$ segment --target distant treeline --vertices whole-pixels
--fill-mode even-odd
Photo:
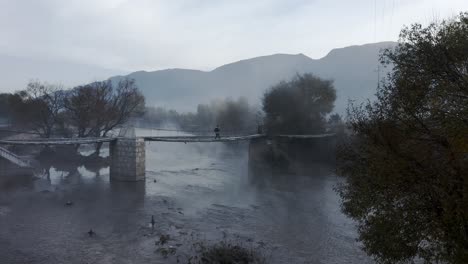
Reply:
[[[197,108],[196,112],[180,113],[175,110],[169,110],[159,107],[147,107],[144,115],[140,120],[139,125],[154,128],[161,128],[174,126],[181,130],[199,133],[209,133],[213,131],[214,127],[219,126],[224,134],[233,134],[256,133],[259,127],[263,122],[263,117],[259,107],[251,106],[245,97],[241,97],[236,100],[229,98],[216,100],[206,104],[199,104]]]
[[[282,134],[316,134],[338,129],[344,129],[341,118],[338,114],[330,114],[333,110],[336,94],[332,81],[319,79],[311,74],[298,75],[290,81],[282,81],[265,92],[261,106],[254,106],[249,104],[247,98],[241,97],[236,100],[231,98],[216,100],[206,104],[199,104],[195,112],[183,113],[159,107],[147,107],[145,113],[140,120],[139,125],[152,128],[158,128],[175,127],[181,130],[198,133],[211,133],[214,127],[219,126],[223,134],[246,134],[257,133]]]
[[[200,134],[212,133],[213,129],[217,126],[221,129],[221,133],[226,135],[262,133],[275,134],[314,134],[326,132],[339,126],[343,127],[341,118],[338,114],[331,115],[336,97],[336,93],[331,81],[318,78],[311,74],[304,74],[287,81],[280,82],[266,91],[261,105],[250,105],[246,97],[235,99],[230,98],[215,100],[205,104],[199,104],[195,112],[183,113],[158,107],[145,107],[145,99],[132,79],[124,79],[117,83],[109,81],[96,82],[66,90],[59,86],[36,81],[28,84],[27,89],[11,94],[0,94],[0,117],[7,118],[14,127],[35,131],[43,137],[59,136],[64,137],[106,137],[112,131],[130,121],[140,126],[152,128],[165,128],[169,127]]]

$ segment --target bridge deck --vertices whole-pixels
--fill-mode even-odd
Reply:
[[[326,134],[322,134],[304,135],[278,135],[273,137],[277,137],[282,138],[299,139],[303,139],[318,138],[332,137],[336,135],[335,133],[324,133]]]
[[[109,142],[119,139],[119,137],[110,137],[104,138],[48,138],[24,140],[0,140],[0,145],[66,145],[91,144]],[[267,137],[265,134],[255,134],[254,135],[238,136],[227,136],[216,139],[214,136],[167,136],[157,137],[153,136],[143,137],[137,137],[142,138],[146,141],[173,142],[180,142],[184,143],[195,142],[228,142],[248,140]],[[319,134],[317,135],[278,135],[273,137],[283,138],[298,139],[319,138],[330,137],[336,134]]]
[[[146,141],[150,141],[169,142],[180,142],[184,143],[199,142],[228,142],[248,140],[252,139],[265,137],[265,135],[259,134],[254,134],[256,135],[238,136],[228,136],[217,139],[213,136],[174,136],[152,137],[144,137],[145,142]]]
[[[115,140],[118,138],[44,138],[40,139],[20,140],[0,140],[0,144],[7,145],[66,145],[87,144],[91,144],[103,142],[110,142]]]

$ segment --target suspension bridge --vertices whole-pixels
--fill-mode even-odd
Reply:
[[[190,136],[186,135],[182,136],[150,136],[136,137],[134,131],[130,134],[125,131],[118,136],[114,137],[99,137],[77,138],[48,138],[16,139],[0,139],[0,145],[39,146],[70,145],[81,145],[88,144],[109,143],[109,154],[111,159],[110,172],[111,179],[126,181],[133,181],[145,179],[145,142],[169,142],[192,143],[225,142],[248,141],[259,139],[275,140],[276,138],[297,139],[309,139],[331,137],[335,135],[331,133],[327,134],[307,135],[284,135],[268,136],[264,134],[256,134],[232,136],[227,136],[216,138],[213,136]],[[0,148],[0,156],[21,167],[31,167],[30,161],[19,156],[10,151],[5,148]]]

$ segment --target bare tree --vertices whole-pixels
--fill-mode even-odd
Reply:
[[[106,136],[111,131],[117,127],[128,122],[131,118],[144,112],[145,100],[144,96],[140,92],[133,79],[123,79],[117,83],[117,87],[107,103],[108,107],[105,108],[105,113],[104,118],[100,120],[101,128],[99,132],[100,136]],[[106,83],[112,87],[110,82]]]
[[[25,92],[23,92],[23,101],[27,116],[32,125],[32,129],[39,133],[42,137],[49,138],[54,131],[54,127],[61,121],[60,116],[64,109],[64,102],[65,94],[63,91],[62,86],[43,83],[38,81],[34,81],[29,83]]]
[[[112,93],[112,86],[107,84],[107,82],[95,82],[87,85],[76,87],[70,92],[65,101],[65,107],[67,110],[67,116],[71,126],[75,129],[77,137],[82,137],[99,136],[99,131],[100,121],[106,114],[107,102],[111,99]]]
[[[132,79],[123,79],[114,86],[111,81],[96,82],[74,88],[65,101],[65,106],[67,110],[67,115],[72,126],[76,129],[76,133],[78,137],[106,137],[113,129],[126,123],[134,116],[143,112],[145,103],[144,97]],[[102,143],[98,143],[96,149],[96,154],[99,154]]]

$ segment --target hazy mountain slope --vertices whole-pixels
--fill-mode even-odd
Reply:
[[[392,42],[381,42],[383,43],[369,44],[358,46],[354,46],[333,50],[323,58],[319,60],[318,67],[308,69],[322,77],[333,79],[336,88],[338,92],[338,97],[336,105],[336,109],[341,112],[345,112],[348,99],[354,100],[361,102],[367,99],[372,99],[376,92],[378,77],[378,68],[380,68],[380,76],[383,77],[389,71],[380,65],[378,59],[381,50],[396,44]]]
[[[379,50],[395,44],[390,42],[385,42],[358,46],[354,46],[332,50],[326,57],[316,60],[312,59],[302,54],[294,55],[278,54],[253,58],[224,65],[209,72],[192,70],[176,69],[148,72],[137,72],[131,73],[126,77],[134,78],[146,96],[148,105],[158,105],[185,111],[193,111],[198,103],[205,103],[215,98],[246,96],[253,103],[258,103],[265,90],[281,80],[286,80],[298,73],[310,72],[322,77],[334,80],[338,95],[336,106],[336,111],[344,113],[348,99],[355,99],[359,101],[373,96],[377,85],[377,71]],[[112,80],[117,80],[123,76],[115,76]]]
[[[167,69],[169,70],[164,70],[152,72],[141,71],[132,73],[125,77],[134,78],[146,97],[147,105],[163,105],[172,108],[179,108],[187,103],[193,106],[198,104],[194,102],[201,99],[196,99],[211,91],[207,87],[209,80],[209,74],[206,72],[194,70],[176,69]],[[123,76],[111,77],[112,80],[117,80]],[[189,110],[194,110],[191,108],[183,108]]]
[[[25,88],[29,80],[37,79],[51,83],[61,83],[67,88],[90,82],[109,78],[109,76],[113,76],[124,73],[123,71],[106,69],[94,66],[60,61],[32,59],[4,55],[0,55],[0,71],[2,74],[2,79],[0,83],[0,92],[11,92]]]

